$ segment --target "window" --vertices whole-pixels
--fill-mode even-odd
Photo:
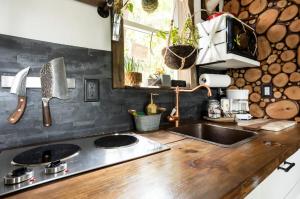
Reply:
[[[124,87],[125,83],[126,64],[133,61],[138,71],[142,73],[142,87],[151,87],[153,81],[150,80],[156,72],[167,74],[171,76],[171,79],[183,79],[181,72],[168,68],[164,63],[164,59],[162,55],[162,49],[167,46],[167,41],[161,38],[156,35],[158,31],[164,31],[168,32],[170,28],[170,23],[173,18],[173,11],[174,15],[175,24],[181,24],[183,14],[181,13],[180,4],[181,0],[160,0],[157,8],[154,12],[150,13],[143,10],[141,0],[129,0],[133,5],[133,12],[127,11],[123,12],[122,28],[121,33],[122,31],[120,42],[112,41],[113,61],[113,84],[114,88],[120,88]],[[193,0],[183,0],[188,2],[190,6],[193,5]],[[189,8],[193,11],[193,8]]]
[[[124,16],[124,61],[128,63],[128,59],[133,59],[137,63],[139,72],[142,72],[143,77],[142,78],[143,82],[142,83],[142,87],[153,86],[153,81],[147,80],[156,73],[163,73],[170,75],[172,79],[177,79],[177,71],[170,69],[164,65],[164,62],[162,54],[162,49],[167,45],[165,40],[156,36],[157,31],[161,30],[164,31],[168,31],[170,28],[170,22],[173,17],[174,1],[160,1],[157,9],[152,13],[148,13],[144,11],[141,4],[141,0],[130,0],[134,4],[134,8],[132,13],[126,12]]]

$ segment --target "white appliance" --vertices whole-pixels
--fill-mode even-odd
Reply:
[[[229,100],[229,104],[230,109],[229,112],[232,113],[239,114],[237,113],[244,114],[249,112],[249,104],[248,99],[249,91],[245,89],[227,89],[226,92],[227,97]]]

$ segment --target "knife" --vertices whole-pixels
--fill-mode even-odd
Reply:
[[[52,60],[48,63],[43,66],[40,72],[41,84],[42,96],[43,118],[43,123],[45,127],[48,127],[52,125],[51,112],[50,114],[49,102],[51,98],[66,99],[68,98],[67,94],[68,90],[66,75],[65,66],[63,57],[61,57]]]
[[[8,122],[12,124],[16,124],[21,118],[26,108],[26,101],[27,103],[26,96],[26,78],[30,69],[30,67],[26,67],[28,68],[23,69],[17,73],[14,79],[13,83],[11,87],[10,93],[15,94],[18,96],[18,104],[16,110],[7,118]]]

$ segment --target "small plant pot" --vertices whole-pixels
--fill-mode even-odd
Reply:
[[[129,72],[125,73],[125,84],[126,86],[139,87],[142,81],[142,73],[136,72]]]
[[[193,66],[194,66],[195,63],[197,58],[197,53],[198,53],[193,46],[187,45],[175,45],[173,46],[169,46],[169,49],[165,48],[162,51],[162,55],[164,56],[166,52],[166,55],[164,61],[164,62],[169,68],[177,70],[181,68],[181,69],[187,69]],[[182,68],[182,59],[180,58],[179,57],[186,58],[184,63],[184,67]],[[179,56],[178,58],[176,55],[178,55]],[[175,55],[173,53],[177,54]],[[167,53],[166,51],[167,49]]]

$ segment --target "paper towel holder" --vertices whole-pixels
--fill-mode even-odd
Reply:
[[[229,75],[223,74],[211,74],[205,73],[200,75],[198,80],[199,82],[199,84],[205,84],[210,87],[213,88],[213,87],[218,88],[226,88],[230,85],[231,81],[231,79]]]

